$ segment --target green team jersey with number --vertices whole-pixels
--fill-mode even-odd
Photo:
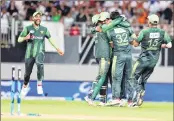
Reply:
[[[140,32],[138,37],[136,41],[140,43],[141,43],[141,52],[140,57],[142,57],[147,60],[151,59],[153,62],[157,62],[160,54],[161,46],[161,45],[165,43],[166,44],[172,41],[169,35],[163,30],[159,28],[147,28],[149,29],[144,29]]]
[[[95,42],[95,58],[110,58],[111,52],[111,48],[109,44],[109,39],[107,37],[106,33],[100,32],[96,32],[93,38]]]
[[[34,24],[27,26],[23,29],[23,30],[20,35],[20,37],[24,37],[28,35],[30,32],[31,40],[30,38],[27,42],[27,47],[26,51],[25,58],[36,57],[37,54],[41,52],[44,53],[45,51],[45,38],[49,39],[51,37],[50,33],[46,27],[40,25],[38,28],[36,28],[32,25]]]
[[[114,54],[116,54],[122,52],[131,53],[131,44],[130,46],[131,37],[134,33],[131,27],[125,28],[126,27],[117,26],[107,31],[107,35],[110,41],[113,41],[114,48],[113,50]]]

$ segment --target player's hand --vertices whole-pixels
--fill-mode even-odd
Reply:
[[[96,31],[101,32],[102,32],[102,30],[99,25],[98,27],[97,25],[96,30]]]
[[[58,54],[61,56],[65,55],[64,54],[64,52],[59,49],[57,49]]]
[[[106,24],[109,24],[113,21],[110,19],[106,21]]]
[[[162,44],[161,47],[162,48],[166,48],[166,44]]]
[[[23,39],[27,41],[32,37],[30,37],[30,33]]]

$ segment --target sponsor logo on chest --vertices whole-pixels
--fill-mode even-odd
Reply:
[[[34,34],[36,32],[34,30],[30,30],[31,38],[34,39],[43,40],[45,38],[42,36],[38,36]],[[43,32],[45,31],[40,31],[41,34],[45,33]]]
[[[45,33],[43,32],[45,31],[40,31],[41,34]]]
[[[42,40],[43,38],[44,37],[34,36],[34,39],[38,39]]]

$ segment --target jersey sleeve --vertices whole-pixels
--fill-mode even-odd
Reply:
[[[123,17],[118,17],[120,18],[115,19],[112,21],[110,22],[112,23],[106,24],[105,24],[101,27],[103,32],[106,32],[108,30],[112,29],[112,28],[120,23],[121,23],[121,22],[123,19]]]
[[[141,31],[140,32],[136,40],[137,42],[141,42],[144,36],[144,34],[143,30]]]
[[[137,37],[132,28],[133,27],[129,27],[128,29],[130,34],[130,37],[135,40],[137,39]]]
[[[134,33],[133,29],[130,27],[128,28],[130,35],[130,36]]]
[[[106,33],[109,40],[109,43],[112,43],[112,39],[110,35],[110,32],[108,30]]]
[[[24,27],[22,31],[19,36],[22,37],[26,37],[27,35],[27,27]]]
[[[95,34],[96,32],[95,27],[91,27],[90,30],[91,34]]]
[[[46,33],[46,35],[45,35],[47,39],[51,38],[50,32],[49,32],[47,28]]]
[[[168,43],[172,41],[172,40],[168,33],[166,32],[165,31],[164,38],[164,42],[168,44]]]
[[[121,21],[123,22],[119,23],[120,26],[124,27],[128,28],[126,27],[131,27],[130,23],[127,21]]]

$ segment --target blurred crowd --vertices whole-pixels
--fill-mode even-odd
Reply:
[[[45,21],[61,22],[64,24],[65,28],[70,28],[70,34],[74,34],[78,35],[80,32],[78,25],[74,24],[77,22],[83,22],[90,23],[91,19],[91,18],[94,14],[99,13],[103,11],[107,11],[110,12],[116,10],[118,10],[121,14],[125,14],[129,21],[133,24],[146,24],[147,20],[147,16],[150,14],[155,13],[159,15],[161,23],[168,24],[172,24],[173,20],[173,10],[174,2],[170,1],[163,1],[151,0],[147,2],[139,1],[131,1],[133,0],[125,1],[96,1],[92,0],[86,1],[78,1],[80,0],[74,1],[62,0],[60,1],[56,0],[52,1],[48,1],[44,0],[40,1],[13,1],[15,0],[8,1],[2,0],[1,3],[1,9],[2,7],[1,15],[1,19],[9,19],[10,17],[14,17],[19,20],[31,20],[32,18],[32,14],[36,11],[40,11],[43,13],[42,20]]]

